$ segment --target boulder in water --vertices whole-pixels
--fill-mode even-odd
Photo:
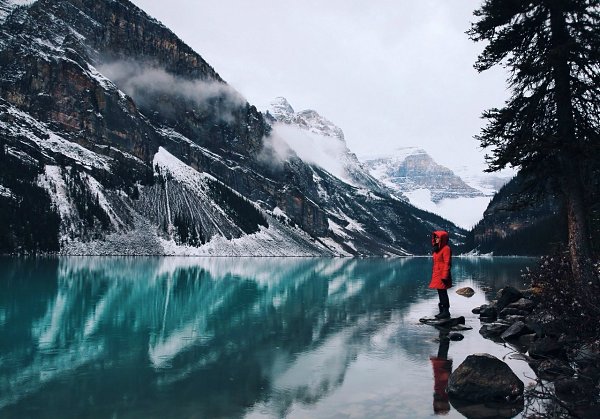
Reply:
[[[464,287],[456,290],[456,294],[467,297],[472,297],[475,293],[475,291],[470,287]]]
[[[492,355],[480,354],[469,355],[461,365],[450,375],[448,383],[448,393],[451,397],[462,400],[474,402],[514,402],[523,399],[524,384],[514,373],[507,364]]]

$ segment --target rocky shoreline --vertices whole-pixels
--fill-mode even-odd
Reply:
[[[479,315],[481,326],[479,333],[485,338],[511,346],[517,352],[519,357],[528,363],[537,376],[537,385],[526,388],[523,395],[525,411],[523,416],[536,418],[551,417],[568,417],[595,418],[600,417],[600,341],[582,337],[565,330],[564,318],[554,313],[543,304],[543,292],[535,286],[524,291],[509,286],[501,289],[490,303],[474,308],[472,312]]]

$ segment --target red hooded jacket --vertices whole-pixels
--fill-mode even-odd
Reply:
[[[434,239],[436,236],[440,238],[439,249],[433,253],[433,268],[431,281],[428,288],[439,289],[447,289],[452,286],[450,268],[451,270],[451,264],[452,254],[450,246],[448,244],[449,237],[447,231],[434,231],[432,237],[432,246],[434,243]],[[448,279],[449,281],[445,285],[442,279]]]

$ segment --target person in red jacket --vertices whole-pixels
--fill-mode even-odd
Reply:
[[[450,318],[450,314],[449,310],[450,306],[447,289],[452,287],[451,266],[452,252],[448,243],[449,237],[447,231],[434,231],[432,235],[433,257],[433,264],[432,277],[428,288],[437,289],[439,298],[439,307],[440,313],[435,316],[438,319],[443,319]]]

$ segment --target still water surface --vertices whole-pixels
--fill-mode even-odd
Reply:
[[[418,318],[435,313],[437,294],[427,288],[432,263],[429,258],[373,259],[219,258],[93,258],[28,259],[0,258],[0,418],[371,418],[428,418],[444,412],[449,418],[463,416],[434,392],[434,363],[441,351],[437,329],[419,323]],[[481,291],[484,286],[496,290],[508,284],[523,288],[520,271],[536,262],[532,259],[510,258],[455,259],[453,269],[456,287],[471,286],[477,293],[470,299],[450,293],[452,315],[463,315],[473,330],[464,332],[465,340],[450,343],[443,369],[456,368],[468,354],[484,352],[503,358],[526,384],[534,375],[525,362],[509,359],[513,349],[482,339],[478,332],[479,320],[470,311],[496,293]]]

